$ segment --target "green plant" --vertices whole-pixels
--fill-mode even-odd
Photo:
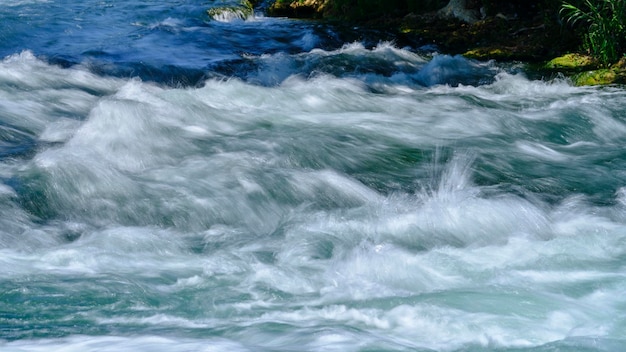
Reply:
[[[590,54],[598,59],[603,65],[607,66],[618,61],[622,55],[626,52],[626,0],[582,0],[574,4],[570,2],[562,2],[561,13],[570,24],[574,25],[579,24],[586,25],[587,29],[583,36],[583,43],[584,47]]]

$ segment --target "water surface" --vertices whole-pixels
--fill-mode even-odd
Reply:
[[[211,18],[206,11],[225,2],[204,1],[0,0],[0,286],[0,350],[11,351],[620,351],[626,349],[626,151],[626,91],[621,87],[573,87],[566,79],[532,80],[522,64],[471,61],[425,48],[402,47],[328,26],[313,22],[256,16]]]

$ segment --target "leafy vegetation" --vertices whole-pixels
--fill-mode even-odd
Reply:
[[[561,12],[567,21],[572,25],[578,25],[587,26],[583,34],[583,41],[584,49],[591,55],[596,58],[605,66],[607,66],[618,61],[622,56],[626,55],[626,0],[584,0],[576,2],[563,2]]]

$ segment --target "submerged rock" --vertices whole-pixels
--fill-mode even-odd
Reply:
[[[253,16],[254,12],[253,5],[250,1],[246,0],[242,0],[239,5],[233,6],[224,6],[212,8],[207,11],[210,17],[214,20],[224,22],[228,22],[234,20],[244,20]]]

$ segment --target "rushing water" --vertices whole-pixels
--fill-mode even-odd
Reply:
[[[360,28],[348,33],[312,22],[265,18],[210,17],[205,10],[225,2],[201,0],[0,0],[0,237],[0,351],[625,351],[626,345],[626,91],[623,87],[575,88],[565,79],[545,80],[529,79],[522,66],[473,61],[359,37]]]

